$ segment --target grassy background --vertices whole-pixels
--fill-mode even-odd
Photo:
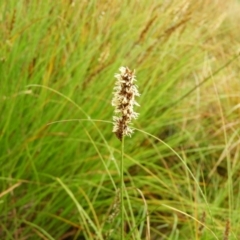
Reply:
[[[116,1],[92,1],[10,0],[0,2],[0,107],[1,111],[0,134],[0,239],[79,239],[107,239],[106,234],[112,229],[112,239],[119,239],[120,220],[116,217],[112,223],[107,222],[116,197],[116,190],[119,185],[119,166],[121,144],[112,133],[112,90],[115,82],[114,75],[122,65],[136,70],[141,97],[137,99],[141,106],[136,111],[140,113],[139,119],[133,123],[137,129],[131,139],[126,137],[124,159],[126,194],[126,239],[227,239],[239,239],[240,203],[239,188],[240,167],[239,158],[239,105],[240,101],[239,60],[236,56],[239,50],[239,3],[235,1],[212,0],[198,1],[175,0],[171,1]],[[145,233],[149,228],[146,216],[150,217],[151,238]]]

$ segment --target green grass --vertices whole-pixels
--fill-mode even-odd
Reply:
[[[113,230],[111,239],[119,239],[121,222],[119,216],[114,218],[112,223],[107,222],[113,205],[118,199],[117,189],[120,185],[119,166],[121,155],[121,143],[112,132],[113,109],[111,105],[112,93],[115,82],[114,75],[122,65],[136,70],[140,96],[138,100],[141,106],[136,110],[141,116],[133,123],[136,130],[132,138],[125,138],[124,154],[125,210],[125,239],[167,239],[172,240],[195,239],[199,240],[224,239],[238,239],[240,218],[239,171],[239,105],[240,101],[239,60],[236,56],[239,49],[238,17],[239,3],[232,1],[204,1],[199,3],[183,1],[108,1],[68,1],[10,0],[0,2],[0,111],[0,239],[12,240],[39,239],[79,240],[105,239],[109,231]],[[147,237],[149,228],[151,237]]]

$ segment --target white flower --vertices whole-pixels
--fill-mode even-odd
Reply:
[[[121,116],[114,116],[113,118],[114,124],[113,131],[121,141],[124,135],[131,136],[134,130],[127,125],[131,124],[132,119],[137,119],[137,118],[139,114],[133,111],[133,107],[134,105],[139,106],[139,105],[135,100],[135,96],[140,96],[136,85],[134,85],[134,81],[136,81],[134,73],[136,72],[132,71],[126,67],[120,67],[119,69],[120,73],[115,74],[115,78],[117,79],[114,89],[114,96],[112,102],[112,104],[115,108],[115,113]]]

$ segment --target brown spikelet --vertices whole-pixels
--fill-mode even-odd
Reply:
[[[223,240],[229,240],[230,232],[230,222],[228,219],[225,226],[225,232],[224,233]]]
[[[107,224],[111,225],[117,217],[120,211],[120,189],[117,189],[116,192],[115,198],[111,207],[110,210],[109,214],[106,221],[107,223]],[[104,239],[106,240],[110,239],[111,236],[115,229],[113,229],[112,227],[109,229],[108,230],[104,236]]]
[[[110,223],[112,223],[115,218],[116,218],[119,213],[120,209],[120,189],[117,189],[115,198],[113,203],[111,207],[110,214],[107,220]]]
[[[126,67],[122,67],[118,70],[120,70],[120,74],[115,74],[115,78],[117,79],[114,89],[115,90],[114,95],[112,102],[112,104],[115,108],[115,113],[118,115],[113,117],[114,124],[113,131],[116,135],[119,140],[122,140],[123,136],[128,135],[129,137],[133,133],[133,129],[129,127],[129,124],[131,124],[132,119],[136,119],[138,117],[138,113],[134,112],[133,109],[134,105],[139,105],[135,100],[135,96],[139,96],[138,90],[136,85],[134,84],[135,78],[134,71],[132,71],[128,68]]]
[[[145,27],[142,31],[136,44],[138,44],[144,40],[146,34],[154,22],[157,18],[157,15],[156,15],[152,17],[147,23]]]

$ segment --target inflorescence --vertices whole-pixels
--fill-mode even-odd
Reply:
[[[137,118],[139,114],[133,111],[134,105],[140,106],[135,100],[135,96],[140,96],[137,87],[134,83],[135,79],[135,71],[131,71],[128,67],[120,67],[119,69],[120,73],[115,74],[115,78],[117,79],[114,89],[114,96],[111,104],[115,107],[115,113],[118,115],[113,117],[114,124],[113,131],[120,140],[126,135],[130,137],[133,132],[133,128],[128,127],[132,120]]]

